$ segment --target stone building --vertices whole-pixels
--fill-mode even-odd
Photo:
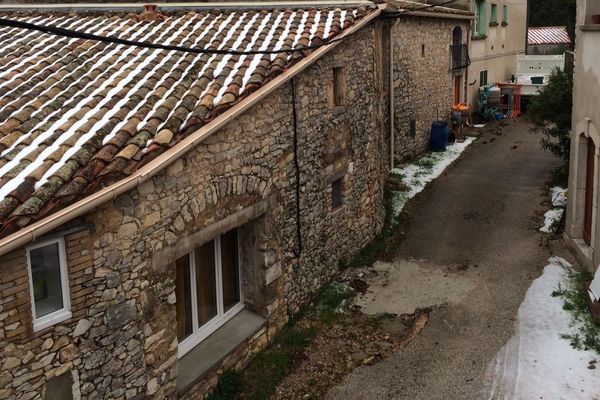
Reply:
[[[474,17],[471,13],[441,6],[431,7],[415,2],[397,1],[393,3],[401,10],[413,10],[409,13],[402,12],[391,23],[392,52],[394,60],[393,73],[394,123],[393,127],[394,139],[391,143],[397,162],[418,155],[428,148],[431,123],[436,120],[447,120],[452,106],[466,100],[466,92],[467,68],[470,64],[468,48],[469,29]]]
[[[108,11],[88,8],[3,8],[0,12],[0,136],[0,399],[41,399],[60,394],[61,398],[110,399],[202,398],[225,368],[242,368],[255,352],[267,346],[284,324],[335,273],[340,262],[348,259],[380,232],[384,221],[383,188],[391,160],[423,152],[427,144],[426,126],[452,103],[452,77],[465,71],[453,65],[450,49],[458,28],[467,33],[470,15],[437,7],[418,10],[412,5],[338,2],[316,6],[295,4],[210,7],[147,7],[143,13],[125,6]],[[41,25],[66,29],[61,31],[35,30]],[[409,70],[426,65],[433,74]],[[425,100],[435,92],[436,102]]]

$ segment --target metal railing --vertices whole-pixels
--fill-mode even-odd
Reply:
[[[470,64],[470,60],[468,52],[467,44],[460,44],[458,45],[451,45],[451,70],[456,70],[468,67]]]

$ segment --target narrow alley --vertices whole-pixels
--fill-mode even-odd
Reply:
[[[377,263],[378,279],[385,275],[385,281],[371,282],[370,291],[359,303],[364,311],[370,313],[411,313],[418,307],[432,307],[429,322],[421,334],[406,347],[378,364],[358,368],[329,393],[332,399],[477,399],[483,396],[486,370],[490,362],[513,333],[516,313],[530,284],[540,273],[549,255],[549,250],[543,245],[536,216],[543,210],[542,203],[546,194],[544,186],[559,161],[539,147],[539,138],[530,133],[526,121],[509,121],[503,129],[487,130],[465,155],[406,208],[411,222],[393,264]]]

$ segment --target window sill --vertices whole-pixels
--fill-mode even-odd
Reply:
[[[580,30],[585,31],[600,31],[600,24],[585,24],[579,26]]]
[[[478,35],[473,35],[471,39],[474,40],[485,40],[487,37],[487,35],[481,34],[476,34]]]
[[[502,25],[504,27],[508,26],[508,22],[502,22],[501,26]]]
[[[234,351],[241,344],[249,339],[261,329],[265,326],[266,322],[264,318],[244,309],[232,318],[189,352],[179,359],[179,372],[177,378],[177,392],[181,394],[188,390],[226,357]]]
[[[37,319],[33,322],[33,328],[34,334],[42,330],[50,327],[66,320],[71,319],[72,315],[71,311],[65,310],[59,310],[55,312],[41,318]]]
[[[490,22],[489,25],[491,27],[497,27],[499,24],[496,22]]]

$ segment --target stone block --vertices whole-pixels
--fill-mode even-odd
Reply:
[[[118,328],[130,322],[135,318],[136,312],[136,303],[134,299],[131,299],[118,304],[107,307],[106,312],[106,318],[108,327],[112,329]]]

